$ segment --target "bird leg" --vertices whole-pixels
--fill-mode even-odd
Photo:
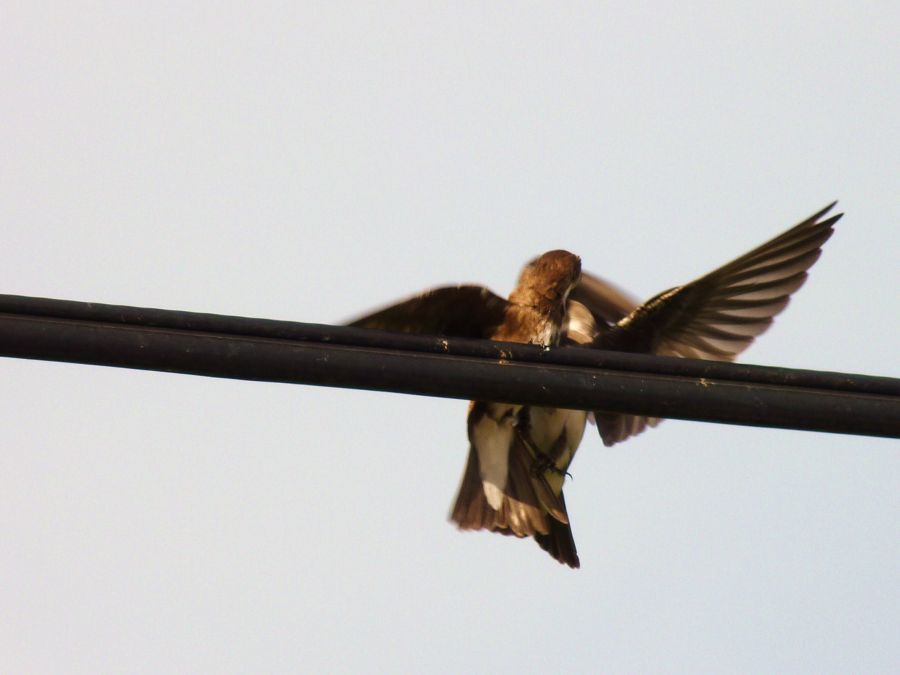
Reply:
[[[568,472],[560,470],[555,464],[555,458],[540,450],[533,441],[529,433],[530,420],[528,416],[528,408],[524,407],[514,423],[515,432],[522,443],[532,455],[534,459],[531,468],[532,475],[538,477],[548,470],[561,476],[572,476]],[[563,434],[554,445],[555,455],[559,454],[557,447],[566,442]]]

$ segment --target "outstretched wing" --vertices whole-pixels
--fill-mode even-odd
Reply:
[[[489,338],[503,321],[508,302],[482,286],[471,284],[433,289],[350,322],[351,326],[371,328],[400,332],[474,338]]]
[[[777,237],[718,269],[688,284],[661,293],[635,309],[607,333],[598,335],[594,346],[606,349],[715,360],[731,361],[772,325],[774,317],[784,310],[792,294],[802,286],[807,277],[807,271],[820,256],[822,245],[833,235],[833,227],[843,214],[825,217],[834,206],[835,202]],[[641,430],[626,427],[602,433],[605,445],[611,445]]]

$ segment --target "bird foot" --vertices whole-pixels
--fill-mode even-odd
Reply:
[[[564,477],[569,476],[571,479],[571,474],[558,468],[555,464],[554,459],[550,456],[538,449],[528,434],[527,429],[518,424],[515,428],[520,440],[530,452],[533,458],[533,462],[531,466],[531,474],[536,477],[540,476],[548,471]]]
[[[548,455],[540,451],[536,451],[534,461],[531,467],[532,475],[539,476],[548,471],[563,477],[567,477],[572,478],[571,474],[558,468],[555,464],[554,460]]]

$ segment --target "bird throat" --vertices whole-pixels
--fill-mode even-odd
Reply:
[[[563,318],[563,307],[539,307],[509,304],[504,321],[490,338],[496,341],[503,341],[527,343],[545,346],[553,346],[558,343],[561,323]]]

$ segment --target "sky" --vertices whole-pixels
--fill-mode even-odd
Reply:
[[[0,293],[334,324],[432,285],[477,281],[505,296],[524,262],[552,247],[576,251],[586,268],[645,298],[710,271],[837,199],[846,214],[792,305],[741,359],[748,363],[898,376],[900,176],[900,7],[889,2],[782,3],[235,3],[8,2],[0,11],[0,229]],[[296,672],[569,673],[887,673],[900,671],[900,444],[895,440],[671,421],[609,449],[589,427],[565,491],[582,569],[563,568],[528,540],[458,531],[446,521],[468,451],[463,401],[0,358],[0,671],[23,673]]]

